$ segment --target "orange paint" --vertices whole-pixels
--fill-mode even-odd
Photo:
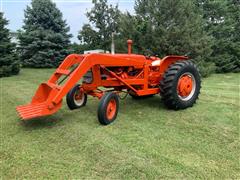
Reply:
[[[88,54],[84,55],[74,54],[69,55],[65,59],[52,75],[47,82],[41,84],[32,99],[32,102],[26,105],[17,107],[17,110],[22,119],[25,120],[48,115],[55,113],[61,108],[63,98],[79,81],[90,69],[92,72],[93,80],[90,84],[84,83],[81,86],[81,91],[86,94],[96,97],[100,99],[106,91],[99,91],[99,87],[113,88],[114,92],[118,93],[122,90],[131,90],[139,96],[157,94],[160,92],[158,85],[164,73],[169,66],[179,60],[185,60],[189,58],[182,56],[168,56],[161,59],[157,57],[147,57],[143,55],[132,54],[132,41],[128,39],[128,54]],[[190,92],[188,85],[191,85],[191,80],[187,77],[183,77],[180,81],[178,86],[180,95],[186,95]],[[114,103],[110,103],[108,116],[111,116],[115,106]],[[67,77],[63,84],[59,83],[62,77]],[[155,65],[151,65],[153,61],[159,61]]]
[[[109,120],[112,120],[115,114],[117,109],[117,105],[115,100],[113,99],[111,99],[108,104],[107,106],[106,115]]]
[[[181,77],[178,82],[178,94],[183,97],[184,97],[188,96],[191,92],[193,87],[193,82],[192,78],[188,75],[185,75]]]

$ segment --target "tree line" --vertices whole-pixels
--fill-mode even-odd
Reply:
[[[86,13],[89,23],[83,25],[78,34],[79,44],[69,42],[72,36],[69,32],[70,29],[63,17],[61,12],[51,0],[32,0],[31,5],[27,7],[24,13],[24,25],[18,32],[19,45],[17,46],[10,42],[9,31],[6,27],[8,21],[3,17],[3,13],[0,13],[0,77],[18,73],[21,66],[25,67],[44,68],[57,67],[66,56],[71,53],[83,53],[84,50],[99,49],[110,50],[112,35],[114,33],[116,52],[123,53],[127,51],[126,41],[131,38],[134,42],[133,47],[134,53],[144,54],[145,56],[153,55],[161,57],[172,54],[181,55],[188,55],[191,59],[197,63],[200,69],[202,76],[206,76],[214,72],[222,73],[231,72],[240,72],[240,0],[139,0],[135,0],[134,14],[127,12],[121,12],[117,5],[110,4],[105,0],[93,0],[93,7],[90,11]]]

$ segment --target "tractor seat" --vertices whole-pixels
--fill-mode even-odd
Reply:
[[[160,66],[161,60],[156,60],[152,62],[151,65],[154,66]]]

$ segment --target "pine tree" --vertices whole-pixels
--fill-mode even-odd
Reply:
[[[25,16],[23,29],[20,33],[19,37],[20,43],[20,49],[21,54],[20,58],[24,66],[29,67],[55,67],[59,65],[64,58],[68,55],[68,51],[70,40],[71,34],[68,33],[70,29],[67,25],[65,20],[63,20],[62,14],[58,8],[57,10],[56,4],[49,0],[32,0],[31,6],[27,6],[25,12]]]
[[[217,67],[216,71],[221,73],[226,72],[240,72],[240,13],[240,1],[236,0],[228,0],[230,1],[220,0],[207,1],[205,0],[197,0],[197,4],[202,11],[203,17],[205,20],[205,28],[208,33],[213,37],[213,48],[212,46],[213,51],[211,55],[212,59],[215,63]]]
[[[202,75],[206,75],[213,70],[212,65],[209,61],[211,50],[211,39],[206,33],[203,28],[203,21],[197,8],[193,1],[179,0],[136,0],[135,8],[137,16],[138,22],[139,20],[138,30],[141,34],[140,47],[142,47],[142,52],[146,54],[150,54],[162,56],[174,54],[179,55],[187,55],[191,58],[195,60],[199,65],[201,69]]]
[[[8,76],[18,74],[20,70],[20,66],[18,57],[16,53],[15,44],[11,43],[9,30],[5,27],[8,23],[8,21],[3,17],[3,13],[1,11],[0,13],[0,77]]]

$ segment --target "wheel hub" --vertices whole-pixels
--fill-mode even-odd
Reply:
[[[179,98],[185,101],[189,100],[193,95],[195,92],[196,84],[194,76],[190,73],[185,73],[179,78],[177,88]]]
[[[75,104],[79,105],[83,105],[82,104],[84,101],[84,94],[82,90],[83,89],[79,89],[79,90],[75,92],[74,96],[74,100]]]
[[[79,92],[75,94],[75,100],[81,100],[82,98],[82,94],[83,93]]]
[[[112,99],[113,100],[110,100],[108,105],[107,108],[106,114],[108,119],[110,120],[113,119],[114,116],[116,112],[117,104],[116,106],[116,101]]]
[[[178,85],[178,94],[183,97],[185,97],[189,95],[191,93],[193,85],[193,81],[191,77],[192,76],[186,75],[182,76],[179,80]]]

